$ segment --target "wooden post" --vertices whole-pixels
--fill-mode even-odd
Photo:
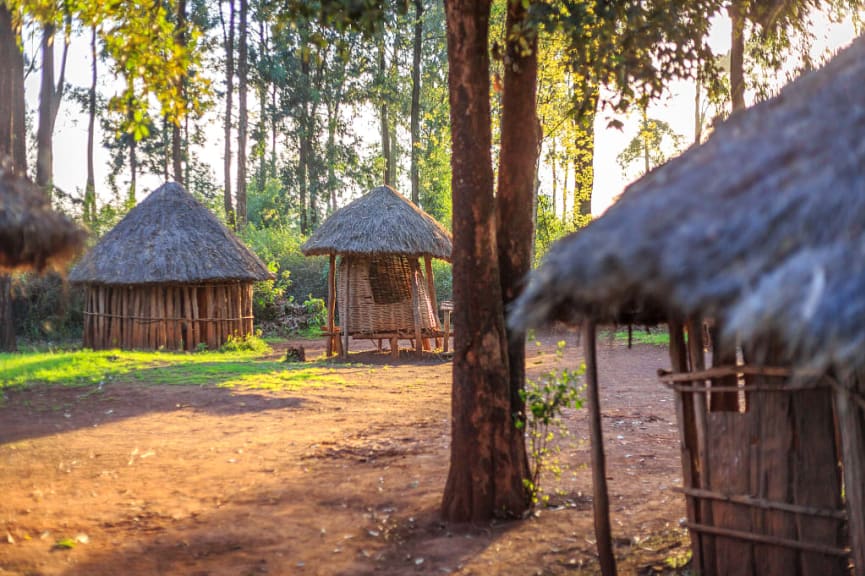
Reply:
[[[343,256],[346,260],[345,273],[345,301],[343,307],[345,312],[341,320],[341,324],[343,343],[341,354],[341,357],[347,358],[349,353],[349,336],[350,324],[349,320],[350,310],[350,286],[351,266],[352,262],[351,257]]]
[[[430,301],[431,309],[435,323],[434,328],[437,333],[440,329],[439,314],[436,290],[432,265],[432,257],[428,255],[425,258],[425,269],[428,294]],[[435,343],[437,350],[440,346],[440,338],[436,336]]]
[[[616,567],[612,544],[604,448],[601,421],[596,353],[596,335],[594,322],[585,319],[582,327],[583,335],[582,340],[586,369],[585,376],[587,392],[586,402],[589,414],[593,484],[594,527],[602,576],[612,576],[616,574]]]
[[[843,390],[836,390],[834,394],[835,407],[841,438],[844,477],[849,536],[855,576],[865,576],[865,517],[862,512],[865,508],[865,420],[862,409],[850,400],[847,389],[858,392],[861,376],[857,375],[852,379],[842,384]]]
[[[420,305],[419,288],[420,288],[418,277],[419,271],[419,264],[418,259],[412,258],[409,262],[411,273],[411,279],[410,286],[415,339],[415,348],[416,354],[421,357],[423,349],[422,324],[419,307]]]
[[[708,437],[706,394],[696,393],[693,398],[694,420],[696,426],[698,467],[700,471],[698,481],[700,485],[695,487],[710,490],[710,467],[708,451]],[[688,348],[692,372],[705,370],[702,323],[701,318],[692,318],[687,321],[688,337]],[[704,535],[701,539],[703,546],[701,553],[703,566],[697,567],[699,573],[708,576],[715,574],[716,568],[714,549],[714,537]],[[711,502],[707,501],[701,501],[699,514],[703,524],[713,525]],[[694,386],[700,386],[701,382],[695,382]]]
[[[696,466],[694,458],[697,448],[697,438],[694,417],[692,395],[674,391],[676,413],[680,439],[680,447],[682,458],[683,481],[686,488],[691,489],[695,488],[694,484],[698,482],[699,471]],[[676,318],[670,318],[668,325],[670,342],[669,349],[672,371],[680,373],[688,372],[688,360],[682,322]],[[701,559],[702,535],[697,531],[689,529],[690,540],[692,544],[693,564],[698,570],[702,567]],[[689,522],[696,524],[700,523],[698,502],[692,497],[686,495],[686,514]]]
[[[326,353],[327,357],[332,357],[334,350],[334,339],[338,337],[335,333],[335,325],[334,318],[336,294],[335,283],[335,261],[336,255],[332,252],[329,257],[328,284],[327,317],[327,332]]]

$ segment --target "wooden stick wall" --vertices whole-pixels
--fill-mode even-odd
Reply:
[[[218,349],[230,336],[242,337],[253,332],[252,296],[252,283],[233,283],[231,284],[127,286],[92,285],[87,288],[83,339],[85,347],[96,349],[122,348],[127,349],[140,349],[195,350],[202,342],[210,349]]]

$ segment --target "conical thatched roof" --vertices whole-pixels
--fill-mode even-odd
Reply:
[[[417,257],[430,256],[446,260],[451,260],[452,243],[450,235],[438,222],[390,187],[380,186],[333,213],[312,235],[300,249],[306,255],[338,254],[351,255],[394,254]]]
[[[706,143],[689,151],[630,186],[616,205],[586,229],[565,239],[552,249],[513,311],[511,322],[517,326],[533,325],[556,317],[579,316],[610,320],[634,305],[686,314],[699,313],[725,319],[729,334],[752,338],[772,334],[780,338],[798,363],[819,367],[865,367],[865,218],[865,40],[859,39],[822,69],[801,77],[775,98],[736,115],[718,128]]]
[[[65,216],[52,210],[48,198],[38,187],[26,179],[15,175],[9,167],[9,160],[0,159],[0,271],[35,269],[40,272],[47,267],[58,267],[70,260],[83,246],[86,235],[83,230]]]
[[[136,285],[147,284],[209,282],[220,280],[256,281],[273,278],[265,265],[229,230],[207,209],[176,183],[165,183],[135,207],[83,257],[70,274],[70,281],[81,283]]]

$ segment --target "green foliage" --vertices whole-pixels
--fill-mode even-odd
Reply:
[[[325,299],[319,298],[314,298],[310,295],[308,299],[303,302],[303,306],[308,316],[308,328],[315,329],[319,329],[327,324],[327,312]]]
[[[556,214],[550,197],[545,195],[539,195],[538,199],[537,214],[537,221],[535,233],[535,262],[539,262],[557,240],[577,229],[573,222],[561,220]]]
[[[646,330],[632,329],[629,338],[629,332],[626,330],[617,330],[613,333],[606,336],[612,338],[619,342],[626,343],[630,342],[636,344],[646,344],[667,347],[669,344],[669,334],[666,330],[656,329],[653,331]]]
[[[80,338],[83,322],[84,289],[79,286],[70,286],[61,275],[54,273],[42,275],[27,273],[14,276],[12,285],[13,297],[13,317],[16,333],[28,341],[41,341],[62,342]]]
[[[250,352],[258,354],[266,354],[272,351],[269,344],[261,338],[261,333],[259,332],[256,334],[248,334],[242,337],[236,337],[229,335],[225,343],[220,348],[220,352]]]
[[[453,300],[452,271],[452,267],[451,263],[442,260],[434,259],[432,263],[435,289],[438,302]]]
[[[529,443],[529,453],[531,476],[523,481],[531,496],[533,504],[544,503],[550,498],[544,491],[542,485],[542,474],[549,471],[558,477],[562,470],[558,455],[561,449],[558,439],[566,438],[569,434],[567,429],[561,421],[562,411],[569,408],[580,409],[583,403],[583,386],[578,385],[585,370],[584,364],[578,370],[562,369],[553,369],[546,372],[536,379],[529,379],[524,390],[519,391],[526,407],[526,418],[525,423],[517,421],[517,426],[524,427]],[[557,343],[556,357],[561,362],[566,342],[561,341]]]
[[[664,163],[670,158],[681,152],[684,144],[684,137],[671,128],[667,122],[658,119],[648,118],[644,110],[638,133],[617,157],[618,162],[626,176],[631,165],[635,163],[640,163],[640,175],[647,173],[654,168]]]

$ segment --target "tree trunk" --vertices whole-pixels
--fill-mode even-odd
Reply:
[[[594,170],[593,166],[595,141],[594,122],[600,93],[596,87],[586,92],[591,100],[588,109],[592,112],[586,117],[576,120],[578,124],[577,138],[575,144],[574,168],[575,170],[573,211],[575,224],[577,228],[583,227],[591,221],[591,204],[594,181]]]
[[[399,107],[397,103],[397,90],[396,83],[399,77],[399,55],[401,39],[401,29],[398,21],[392,30],[393,36],[393,52],[390,66],[391,70],[388,85],[388,97],[393,105],[389,112],[388,124],[390,132],[389,139],[389,146],[390,152],[387,166],[389,171],[388,180],[392,186],[397,187],[398,157],[398,140],[397,136],[398,114]]]
[[[744,50],[745,46],[744,35],[744,17],[736,3],[732,1],[728,9],[728,13],[731,20],[731,35],[730,78],[732,108],[733,112],[740,110],[745,108],[745,104],[744,95],[745,91],[744,72]]]
[[[506,23],[508,39],[502,100],[501,141],[496,205],[497,211],[497,242],[503,302],[506,307],[521,294],[526,276],[531,269],[532,257],[533,218],[531,212],[524,208],[533,202],[537,161],[540,155],[540,138],[536,106],[537,76],[537,36],[534,30],[526,31],[527,9],[522,2],[509,2]],[[525,422],[525,403],[521,396],[525,386],[525,334],[507,329],[510,400],[509,414]],[[530,477],[529,465],[522,434],[516,434],[512,440],[514,460],[509,474],[514,475],[513,483]],[[522,37],[520,31],[529,37]]]
[[[12,24],[12,17],[5,3],[0,2],[0,161],[5,155],[11,163],[12,168],[19,174],[26,175],[26,140],[25,117],[24,75],[24,64],[23,55],[18,45],[19,36]],[[11,277],[0,273],[0,351],[15,351],[16,345],[12,308]]]
[[[84,210],[84,222],[91,226],[95,223],[96,214],[95,174],[94,157],[97,79],[98,79],[96,42],[97,38],[97,31],[96,26],[91,26],[90,52],[91,58],[91,83],[88,95],[88,126],[87,149],[87,178],[85,187]]]
[[[55,28],[54,24],[45,24],[42,29],[41,51],[42,56],[40,99],[38,116],[39,120],[37,135],[36,183],[51,197],[51,189],[53,166],[52,136],[55,116],[52,111],[54,96],[54,50]]]
[[[419,206],[419,184],[418,161],[420,142],[420,101],[421,79],[421,64],[423,33],[423,0],[415,0],[415,19],[413,45],[411,113],[410,123],[411,141],[411,164],[410,168],[411,190],[411,198],[413,203]]]
[[[455,348],[453,367],[451,462],[442,504],[443,519],[456,522],[485,521],[497,515],[519,515],[527,508],[528,500],[523,483],[524,450],[518,449],[524,440],[513,419],[508,381],[508,359],[495,233],[495,206],[491,157],[491,139],[488,35],[490,0],[449,0],[445,3],[449,68],[449,89],[452,141],[452,174],[454,253],[453,271]]]
[[[223,34],[226,62],[226,84],[224,130],[224,159],[223,163],[224,181],[224,208],[226,219],[230,226],[236,227],[234,207],[232,195],[231,164],[232,148],[231,143],[234,82],[234,53],[235,15],[234,0],[228,0],[229,12],[228,28],[226,33],[220,2],[220,18],[223,22]]]
[[[309,145],[310,140],[309,113],[309,102],[310,73],[308,60],[301,60],[301,73],[304,80],[303,102],[301,108],[301,116],[299,124],[299,149],[298,184],[300,199],[299,213],[300,219],[300,229],[302,234],[309,234],[308,204],[309,188],[309,158],[310,154]]]
[[[236,211],[237,229],[243,229],[247,221],[247,123],[248,119],[247,106],[248,56],[248,0],[240,0],[238,51],[238,92],[239,110],[238,117],[237,174],[236,197],[237,206]]]
[[[186,185],[183,168],[183,140],[182,131],[179,118],[173,118],[172,123],[172,157],[173,175],[174,181],[183,186]],[[187,43],[186,36],[186,0],[177,0],[176,7],[176,30],[175,35],[177,44],[181,47],[185,49]],[[186,80],[184,71],[177,80],[180,94],[185,98],[185,88]]]
[[[568,214],[567,205],[569,194],[568,186],[569,178],[569,161],[565,153],[564,156],[562,166],[563,181],[562,186],[562,222],[566,223]]]
[[[389,91],[387,87],[387,74],[384,42],[383,38],[379,41],[378,48],[378,66],[381,89],[380,102],[380,130],[382,153],[385,162],[383,172],[383,180],[385,185],[395,185],[391,179],[392,170],[391,165],[391,147],[390,136],[389,113],[387,101],[389,97]]]

